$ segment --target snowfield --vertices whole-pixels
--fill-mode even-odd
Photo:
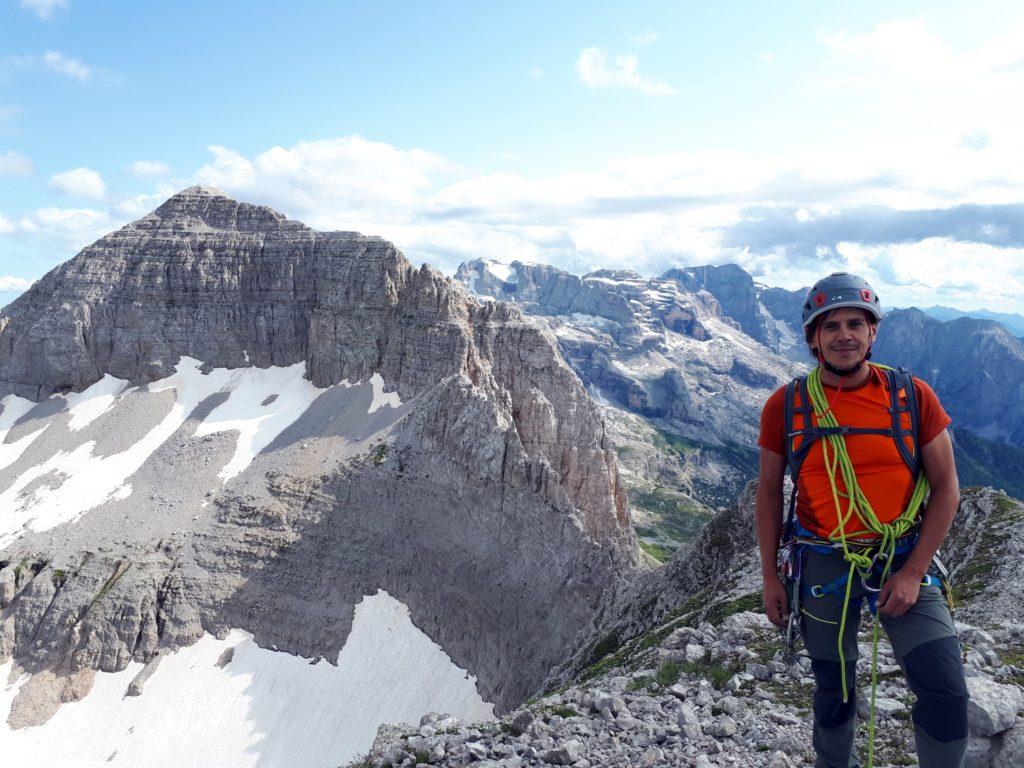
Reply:
[[[65,396],[62,410],[44,420],[39,429],[11,443],[4,442],[12,426],[36,405],[16,396],[5,397],[0,415],[0,470],[12,464],[49,428],[65,429],[64,447],[27,468],[0,489],[0,549],[14,542],[25,529],[44,531],[72,521],[104,503],[127,498],[133,493],[129,479],[157,450],[184,425],[198,405],[214,395],[225,396],[195,427],[194,437],[233,431],[236,435],[233,454],[218,474],[222,485],[245,470],[259,453],[299,418],[326,389],[319,389],[304,377],[304,362],[287,367],[219,369],[201,373],[202,362],[183,356],[173,375],[148,385],[150,394],[173,390],[174,404],[158,423],[133,444],[111,455],[96,455],[96,442],[75,435],[112,410],[116,410],[122,399],[140,389],[108,375],[84,391]],[[373,389],[369,414],[385,407],[398,408],[403,404],[396,393],[385,393],[383,379],[376,372],[367,384]],[[343,382],[337,386],[367,386]],[[59,420],[67,420],[66,427],[54,423]]]
[[[11,662],[0,666],[0,749],[5,765],[44,765],[53,768],[129,767],[136,768],[322,768],[341,765],[368,751],[379,725],[386,722],[417,723],[425,712],[446,712],[466,721],[493,719],[493,705],[484,702],[476,690],[476,679],[454,665],[442,649],[412,624],[407,607],[381,590],[356,605],[352,630],[334,665],[259,648],[248,633],[233,629],[223,641],[207,635],[194,645],[163,657],[138,698],[125,696],[128,685],[143,667],[136,662],[120,673],[97,673],[91,692],[81,701],[63,705],[46,724],[12,731],[6,720],[11,703],[28,676],[10,682]]]

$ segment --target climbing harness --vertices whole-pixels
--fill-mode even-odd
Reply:
[[[879,623],[876,603],[898,555],[911,551],[916,539],[920,508],[929,487],[919,459],[919,413],[911,373],[872,363],[886,375],[889,390],[891,425],[885,428],[864,428],[839,425],[821,384],[821,366],[815,367],[807,377],[796,379],[787,386],[785,402],[786,459],[793,484],[780,554],[780,571],[790,595],[790,615],[784,634],[788,653],[792,654],[798,637],[801,617],[815,618],[802,606],[804,596],[844,595],[838,630],[838,647],[844,704],[848,699],[845,656],[842,644],[853,583],[858,579],[866,591],[873,616],[872,629],[871,698],[867,768],[873,766]],[[893,522],[881,523],[861,489],[845,442],[846,435],[870,435],[892,437],[915,482],[911,498],[903,512]],[[820,445],[838,523],[826,538],[818,538],[798,524],[795,515],[797,477],[807,455],[814,445]],[[850,567],[845,575],[825,585],[802,585],[802,558],[804,548],[841,554]],[[939,582],[952,606],[944,567],[938,562],[939,577],[927,576],[923,584]],[[903,427],[903,413],[909,416],[910,429]],[[795,428],[795,415],[801,415],[801,428]],[[839,478],[847,491],[839,491]]]

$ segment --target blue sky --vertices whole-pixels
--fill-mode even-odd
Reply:
[[[240,200],[268,204],[317,228],[355,229],[394,240],[414,262],[426,261],[450,272],[461,260],[478,256],[550,262],[578,272],[605,266],[653,274],[675,265],[737,261],[766,283],[796,288],[837,267],[862,272],[892,301],[1024,312],[1024,10],[1012,3],[713,3],[268,3],[87,3],[81,0],[3,0],[0,6],[0,304],[94,239],[150,211],[176,190],[197,182],[215,185]]]

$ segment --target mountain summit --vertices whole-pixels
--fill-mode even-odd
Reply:
[[[502,710],[523,701],[588,633],[616,583],[636,566],[637,547],[604,423],[548,331],[506,303],[480,303],[432,267],[414,268],[390,242],[353,233],[315,231],[268,208],[238,202],[209,188],[194,187],[177,194],[152,213],[95,243],[49,273],[0,313],[0,664],[16,664],[17,693],[7,716],[15,746],[49,732],[39,728],[64,702],[84,698],[93,685],[166,690],[181,653],[218,653],[229,674],[233,658],[254,660],[293,654],[338,664],[339,674],[370,676],[336,695],[341,704],[308,714],[312,734],[333,734],[313,758],[336,762],[367,746],[379,721],[417,717],[428,709],[477,713],[485,701]],[[433,674],[431,665],[394,639],[417,634],[469,683],[410,683],[433,698],[397,695],[402,675]],[[265,756],[307,732],[272,717],[260,723]],[[141,735],[124,748],[149,765],[143,742],[173,757],[172,739],[131,720]],[[278,684],[271,673],[255,690],[289,690],[300,710],[313,694],[290,676]],[[253,693],[249,720],[268,713],[266,700]],[[194,736],[223,747],[213,722]],[[167,700],[164,717],[189,717]]]

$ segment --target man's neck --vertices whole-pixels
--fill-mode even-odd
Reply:
[[[869,363],[865,360],[857,371],[851,376],[840,376],[829,371],[824,366],[820,366],[822,384],[835,388],[842,386],[844,389],[848,389],[860,386],[866,382],[870,376],[871,372]]]

